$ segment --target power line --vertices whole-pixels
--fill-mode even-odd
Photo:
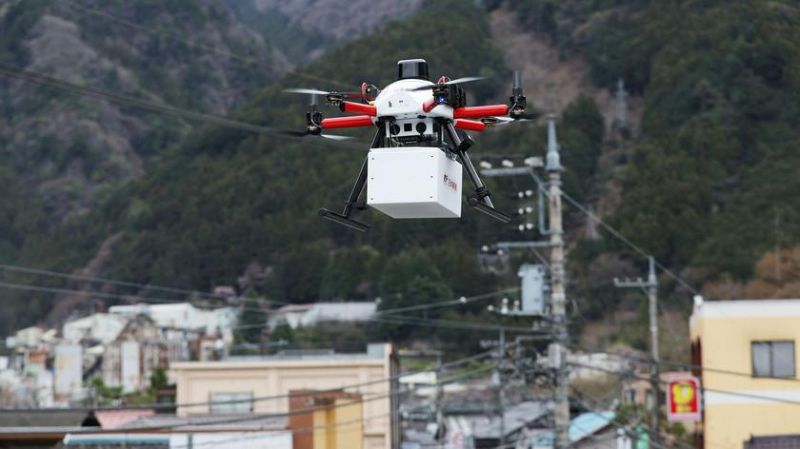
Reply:
[[[133,410],[142,409],[148,410],[153,409],[171,409],[177,407],[189,408],[214,405],[226,405],[261,402],[307,396],[307,393],[288,393],[285,394],[244,399],[223,401],[206,401],[202,402],[167,404],[161,403],[139,404],[128,406],[100,407],[78,407],[45,409],[39,408],[35,409],[19,408],[0,408],[0,413],[35,412],[70,411],[80,412],[99,411]],[[490,350],[442,364],[438,368],[407,372],[385,378],[341,386],[324,390],[316,390],[315,393],[330,393],[345,389],[357,389],[367,386],[392,381],[422,373],[431,372],[438,372],[488,357],[493,356],[495,350]]]
[[[766,401],[770,401],[792,405],[796,405],[800,406],[800,401],[780,398],[755,394],[738,392],[734,391],[717,389],[702,386],[698,387],[691,387],[696,388],[703,392],[710,392]],[[568,362],[572,365],[578,366],[619,376],[626,376],[642,380],[649,380],[647,377],[641,376],[631,372],[622,372],[592,365],[584,364],[576,362]]]
[[[399,308],[377,313],[379,316],[365,319],[371,321],[419,326],[442,327],[456,329],[493,331],[504,330],[515,332],[531,332],[527,328],[459,321],[445,320],[436,320],[410,316],[396,315],[392,314],[405,309]],[[178,299],[172,300],[148,297],[133,294],[127,295],[87,290],[78,290],[0,282],[0,288],[49,293],[75,295],[108,299],[116,299],[127,300],[135,299],[172,304],[182,300]],[[269,323],[260,324],[233,326],[233,329],[256,329],[270,327]],[[496,296],[499,292],[494,292],[473,297],[480,299]],[[448,305],[453,304],[463,304],[464,300],[447,301]],[[265,300],[277,304],[292,305],[283,301]],[[259,308],[242,307],[241,310],[253,310],[264,311]],[[388,317],[381,317],[381,313],[388,313]],[[442,307],[445,305],[437,304],[436,307]]]
[[[621,429],[630,436],[636,437],[635,431],[632,429],[613,418],[608,420],[608,422],[618,428]],[[652,432],[644,425],[641,427],[650,435],[649,442],[660,449],[673,449],[656,441],[653,436],[657,434]],[[594,407],[591,406],[580,398],[574,395],[570,395],[571,398],[579,402],[583,407],[596,413],[600,413],[600,411]]]
[[[137,299],[163,303],[175,303],[179,301],[178,299],[172,300],[161,298],[155,298],[142,296],[134,294],[127,295],[93,291],[68,289],[63,288],[36,286],[3,282],[0,282],[0,288],[4,288],[8,289],[49,293],[74,295],[94,297],[109,299],[119,299],[126,300]]]
[[[294,136],[286,134],[279,129],[255,125],[219,116],[200,113],[168,105],[126,96],[116,93],[87,86],[83,86],[58,78],[1,64],[0,65],[0,75],[66,91],[74,94],[111,102],[152,112],[160,113],[190,120],[224,127],[235,130],[268,135],[274,137],[291,140],[307,142],[315,141],[345,148],[363,148],[360,146],[336,140],[307,139],[302,136]]]
[[[533,332],[531,328],[486,324],[468,321],[459,321],[432,319],[428,319],[412,317],[398,316],[370,318],[371,322],[372,321],[433,327],[472,330],[497,331],[504,330],[512,332],[531,333]]]
[[[168,32],[153,29],[119,17],[98,9],[88,7],[71,0],[61,0],[61,2],[73,8],[81,11],[129,26],[150,34],[159,36],[205,51],[229,57],[244,62],[251,63],[272,72],[275,65],[255,57],[235,53],[215,47],[209,46],[185,39]],[[299,76],[307,79],[325,83],[333,84],[352,89],[352,85],[335,80],[325,78],[293,70],[285,70],[283,73]]]
[[[312,426],[296,429],[272,430],[269,434],[286,434],[288,433],[293,435],[311,432],[315,430],[326,429],[360,423],[377,419],[394,416],[394,412],[390,412],[347,421],[338,421],[324,425]],[[241,441],[253,440],[264,437],[264,430],[258,435],[246,435],[220,440],[218,440],[174,446],[170,446],[171,449],[190,449],[203,446],[214,445],[222,443],[229,443]],[[255,430],[253,431],[248,431],[248,433],[254,433],[259,431]],[[193,432],[187,431],[187,435]]]
[[[566,193],[562,191],[562,196],[571,204],[583,213],[594,220],[615,237],[624,243],[644,258],[648,258],[652,256],[643,250],[614,228]],[[693,287],[691,285],[661,263],[654,259],[657,267],[689,291],[695,295],[699,295],[701,293]]]
[[[248,422],[269,418],[287,417],[317,411],[334,409],[356,404],[370,402],[389,398],[395,396],[405,394],[418,389],[431,387],[427,384],[408,388],[404,390],[399,390],[382,395],[360,400],[356,400],[343,404],[336,404],[300,409],[283,413],[261,414],[255,414],[250,416],[216,420],[212,422],[194,424],[193,426],[198,427]],[[128,427],[123,429],[89,429],[76,431],[71,433],[87,433],[91,434],[106,433],[118,433],[122,430],[126,432],[134,432],[164,429],[174,429],[193,424],[181,424],[171,425],[159,425]],[[493,366],[484,366],[464,373],[455,375],[435,383],[448,383],[465,378],[470,377],[475,374],[493,369]],[[337,389],[314,391],[313,394],[336,392],[348,387],[341,387]],[[41,432],[34,431],[26,433],[50,433],[49,429]],[[310,396],[308,391],[294,396]]]
[[[480,300],[493,298],[502,294],[519,291],[520,287],[515,287],[469,297],[463,297],[456,299],[428,304],[417,305],[384,310],[377,313],[380,315],[385,315],[403,312],[422,310],[426,310],[454,305],[466,304]]]
[[[30,268],[14,265],[0,264],[0,270],[29,274],[54,277],[72,280],[78,280],[126,287],[130,287],[156,291],[162,291],[168,293],[174,293],[223,300],[227,298],[225,295],[220,295],[216,294],[184,289],[132,282],[122,281],[107,278],[78,274],[70,274],[49,270]]]
[[[744,377],[752,379],[753,375],[749,373],[724,369],[708,367],[701,365],[680,362],[662,359],[656,364],[678,368],[697,370],[720,374]],[[648,364],[652,364],[652,359],[631,354],[627,354],[604,350],[597,348],[593,348],[572,344],[567,345],[588,352],[597,352],[624,358],[640,361]],[[770,378],[773,380],[778,380],[792,382],[800,382],[800,379],[794,378]]]

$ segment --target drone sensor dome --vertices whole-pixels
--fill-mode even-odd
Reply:
[[[428,63],[423,59],[411,59],[409,60],[402,60],[398,62],[398,80],[409,79],[418,79],[429,80]]]

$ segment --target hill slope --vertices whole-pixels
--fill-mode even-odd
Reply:
[[[48,74],[77,83],[201,111],[225,114],[241,103],[247,95],[279,75],[281,67],[273,65],[270,44],[231,19],[224,7],[213,1],[143,2],[15,1],[0,4],[0,62],[6,66]],[[0,131],[0,166],[4,167],[2,189],[25,190],[27,207],[11,207],[0,223],[0,245],[11,249],[0,254],[0,261],[8,261],[25,246],[25,238],[41,234],[62,221],[85,214],[97,198],[102,198],[119,184],[142,175],[154,158],[192,129],[191,125],[172,118],[147,114],[134,110],[3,78],[0,82],[0,106],[4,119]]]

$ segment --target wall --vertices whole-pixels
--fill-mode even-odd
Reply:
[[[62,344],[55,347],[55,392],[56,400],[63,400],[76,399],[81,396],[82,388],[83,361],[82,357],[83,353],[81,345]]]
[[[346,389],[346,391],[364,395],[364,449],[391,449],[390,402],[388,396],[390,387],[388,381],[374,382],[392,377],[391,345],[384,345],[383,356],[341,359],[335,356],[329,358],[287,359],[273,358],[251,361],[191,362],[172,364],[171,373],[177,384],[177,403],[194,403],[207,401],[213,392],[251,392],[255,398],[288,394],[292,390],[320,390],[335,389],[346,385],[376,382],[356,389]],[[276,400],[255,401],[254,413],[286,413],[289,409],[289,399],[284,397]],[[191,407],[181,407],[177,410],[180,416],[209,413],[208,405]]]
[[[701,379],[704,388],[720,391],[704,391],[705,412],[704,433],[706,447],[713,448],[723,446],[741,448],[751,435],[760,436],[798,433],[800,418],[800,406],[772,401],[722,393],[727,392],[775,398],[800,402],[800,382],[797,377],[800,342],[800,301],[787,300],[783,301],[737,301],[729,307],[707,302],[694,312],[691,329],[692,342],[701,340],[701,361],[704,369]],[[778,379],[758,378],[707,371],[713,369],[752,374],[751,341],[795,340],[795,379]]]

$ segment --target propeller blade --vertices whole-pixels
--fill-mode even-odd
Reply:
[[[288,88],[283,90],[283,92],[290,93],[311,94],[324,95],[328,95],[330,92],[318,90],[317,89],[297,88]]]
[[[340,141],[354,139],[354,137],[331,134],[311,134],[306,131],[294,130],[280,130],[279,132],[284,135],[288,136],[301,138],[308,137],[322,137],[328,139]]]
[[[461,84],[471,82],[478,81],[486,79],[486,77],[464,77],[446,82],[445,85]]]
[[[353,137],[347,136],[328,134],[319,134],[319,137],[327,138],[328,139],[341,141],[344,140],[348,140],[353,139]]]
[[[502,126],[514,123],[526,122],[530,122],[535,121],[535,117],[526,114],[525,118],[520,119],[516,119],[506,116],[499,116],[485,117],[480,120],[482,122],[488,127],[493,127]]]
[[[422,86],[411,90],[414,91],[419,91],[423,90],[432,89],[437,86],[443,86],[441,85],[447,86],[451,85],[467,83],[482,80],[487,78],[485,77],[464,77],[453,80],[440,84],[434,84]]]
[[[280,133],[288,136],[299,137],[304,137],[309,135],[306,131],[288,130],[281,130]]]
[[[377,96],[378,95],[365,94],[353,92],[347,92],[345,93],[340,93],[344,99],[370,100],[374,100]]]

